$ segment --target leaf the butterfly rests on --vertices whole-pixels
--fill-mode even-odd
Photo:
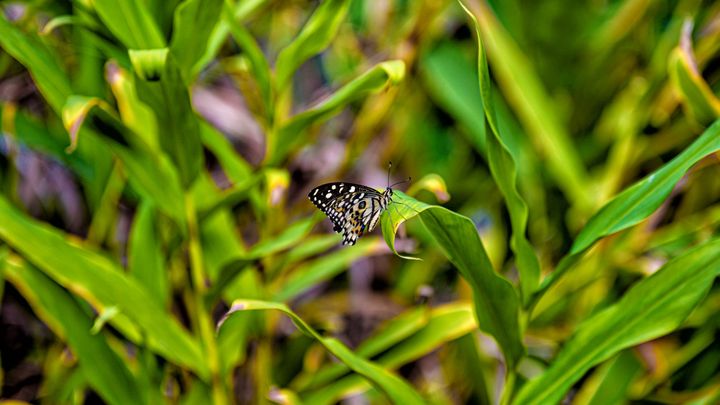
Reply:
[[[311,202],[327,215],[333,223],[335,232],[342,233],[344,245],[354,245],[359,237],[365,233],[373,230],[379,221],[380,216],[392,200],[393,191],[391,187],[387,187],[383,193],[369,187],[352,183],[337,182],[324,184],[311,190],[308,196]]]

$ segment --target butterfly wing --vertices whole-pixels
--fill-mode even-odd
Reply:
[[[368,187],[356,184],[339,182],[324,184],[310,191],[308,197],[314,204],[330,218],[334,225],[334,231],[343,234],[343,244],[354,245],[359,237],[365,232],[373,230],[385,204],[379,204],[383,197],[378,191]]]
[[[342,225],[343,235],[343,244],[354,245],[361,236],[366,232],[370,232],[374,229],[385,206],[382,202],[384,197],[379,193],[374,193],[352,201],[345,212],[345,221]]]

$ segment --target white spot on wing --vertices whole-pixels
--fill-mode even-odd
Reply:
[[[349,190],[349,192],[354,192],[355,190],[355,186],[351,186]]]
[[[327,193],[325,197],[326,198],[328,199],[332,197],[332,193]]]

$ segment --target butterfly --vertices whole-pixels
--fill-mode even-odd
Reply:
[[[370,232],[375,228],[382,213],[392,201],[393,191],[392,186],[403,182],[387,186],[383,192],[363,185],[343,182],[334,182],[321,185],[309,191],[308,197],[313,204],[329,217],[334,226],[333,230],[343,235],[343,245],[354,245],[363,234]]]

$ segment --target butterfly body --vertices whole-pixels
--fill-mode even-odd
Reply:
[[[359,237],[365,233],[370,232],[374,229],[379,221],[380,216],[392,200],[393,191],[391,187],[387,187],[384,192],[362,185],[343,182],[335,182],[321,185],[310,191],[308,197],[313,204],[327,215],[333,223],[335,232],[342,233],[344,245],[354,245]]]

